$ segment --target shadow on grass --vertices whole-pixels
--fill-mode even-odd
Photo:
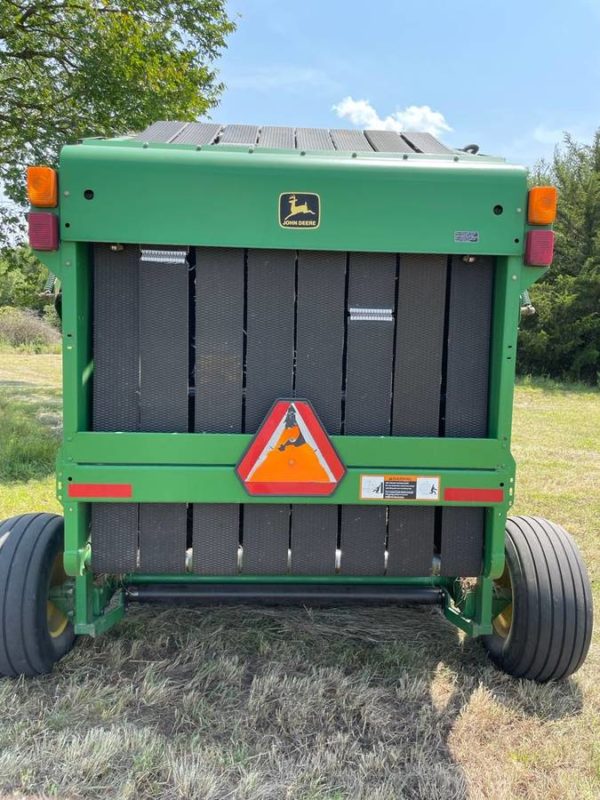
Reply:
[[[7,711],[6,722],[0,724],[0,741],[7,743],[6,765],[19,788],[44,792],[57,785],[63,793],[89,797],[122,796],[125,787],[144,796],[291,798],[295,800],[355,800],[405,798],[416,800],[465,800],[471,796],[467,777],[453,754],[452,737],[458,722],[473,701],[483,737],[495,736],[493,704],[499,703],[510,712],[511,746],[517,746],[520,725],[533,717],[543,722],[580,714],[582,698],[575,682],[541,686],[511,679],[492,668],[478,643],[465,639],[437,613],[427,609],[371,608],[300,609],[295,608],[215,607],[202,609],[133,607],[119,627],[97,640],[83,639],[52,675],[35,681],[0,681],[0,699]],[[65,735],[82,763],[94,766],[73,770],[59,751]],[[22,784],[17,769],[27,756],[27,784]],[[35,727],[38,745],[33,760],[28,749]]]
[[[48,476],[54,472],[56,452],[60,441],[62,420],[61,413],[61,394],[59,390],[46,387],[37,387],[25,382],[8,381],[0,383],[0,483],[20,482]]]

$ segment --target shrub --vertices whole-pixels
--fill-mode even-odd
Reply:
[[[42,314],[43,320],[49,324],[55,329],[60,332],[61,328],[61,321],[56,310],[54,303],[50,301],[50,303],[44,306],[42,310]]]
[[[43,319],[35,311],[10,307],[0,308],[0,344],[11,347],[39,352],[46,350],[57,350],[61,340],[60,334],[53,326]]]
[[[581,145],[566,135],[563,147],[557,149],[551,164],[541,163],[534,172],[533,183],[555,185],[560,193],[556,228],[555,260],[541,281],[531,288],[531,298],[538,315],[524,319],[519,339],[518,367],[522,374],[546,375],[559,380],[578,381],[600,386],[600,128],[590,145]]]
[[[48,269],[36,258],[28,247],[24,246],[17,247],[0,250],[0,306],[13,306],[41,311],[46,301],[41,295],[48,278]]]

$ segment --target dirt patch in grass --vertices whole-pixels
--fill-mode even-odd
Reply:
[[[0,792],[15,797],[283,800],[596,800],[600,795],[600,647],[597,633],[586,665],[575,678],[561,684],[540,686],[510,679],[491,666],[478,642],[465,639],[435,611],[385,608],[324,610],[236,608],[181,609],[132,607],[121,625],[99,640],[83,639],[52,675],[36,680],[0,680]],[[600,393],[527,381],[516,389],[514,451],[519,463],[516,512],[549,516],[572,531],[584,553],[593,579],[596,602],[600,596],[600,457],[598,451]],[[0,485],[0,515],[47,508],[50,476]],[[45,398],[51,383],[35,380],[35,363],[30,360],[4,378],[27,386],[9,388],[13,402],[34,408],[36,385]],[[52,430],[37,408],[29,419]]]

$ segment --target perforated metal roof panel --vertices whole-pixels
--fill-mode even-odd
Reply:
[[[448,154],[454,151],[426,132],[399,132],[387,130],[374,130],[303,128],[233,124],[224,126],[216,123],[189,123],[173,121],[161,121],[154,124],[134,137],[137,141],[157,142],[175,144],[256,146],[273,149],[327,151],[333,150],[362,152]]]

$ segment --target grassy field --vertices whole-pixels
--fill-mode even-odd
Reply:
[[[596,634],[586,665],[575,678],[563,684],[540,686],[509,679],[491,667],[477,642],[463,639],[435,610],[308,610],[210,609],[206,610],[132,610],[124,622],[103,639],[82,641],[51,676],[32,681],[0,679],[0,796],[79,798],[193,798],[200,800],[480,800],[597,800],[600,796],[600,646]],[[516,389],[514,451],[519,463],[516,511],[549,516],[574,533],[589,565],[597,603],[600,599],[600,392],[542,382],[525,382]],[[0,518],[28,510],[59,510],[54,498],[52,459],[59,432],[59,357],[0,354]]]

